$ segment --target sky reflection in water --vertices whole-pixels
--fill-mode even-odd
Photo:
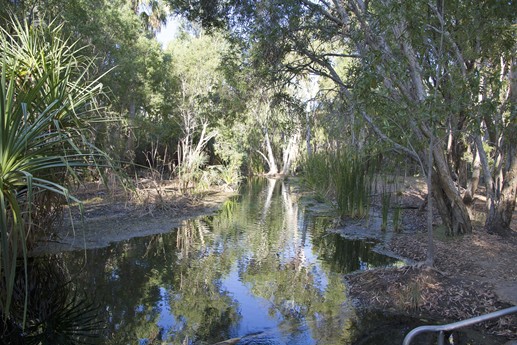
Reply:
[[[227,202],[217,215],[186,221],[183,226],[168,233],[116,243],[107,248],[87,251],[84,263],[85,252],[63,254],[69,270],[77,274],[76,284],[88,290],[98,304],[104,306],[108,322],[105,337],[100,343],[113,344],[153,343],[182,344],[212,344],[229,338],[244,337],[239,344],[344,344],[353,337],[349,318],[352,312],[344,310],[345,288],[341,275],[355,270],[394,264],[394,260],[371,251],[373,243],[346,240],[339,235],[325,232],[330,223],[328,218],[310,216],[298,203],[297,196],[289,191],[289,186],[281,181],[252,182],[244,188],[240,197]]]

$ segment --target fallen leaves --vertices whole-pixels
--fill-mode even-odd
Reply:
[[[508,307],[495,292],[495,288],[505,282],[517,282],[517,236],[505,238],[485,233],[481,228],[477,227],[472,234],[454,238],[435,238],[435,270],[414,266],[376,270],[348,276],[349,294],[361,305],[369,308],[408,314],[415,316],[446,320],[452,322],[466,319]],[[427,236],[424,232],[416,231],[393,236],[390,242],[386,244],[387,249],[403,257],[419,262],[425,261],[427,252]],[[489,334],[516,338],[517,330],[517,315],[513,315],[480,324],[475,327]],[[405,230],[425,229],[425,219],[416,210],[405,213]]]

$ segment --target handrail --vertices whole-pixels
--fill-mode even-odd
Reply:
[[[464,320],[453,323],[442,325],[437,325],[433,326],[429,325],[422,326],[415,328],[407,334],[403,341],[403,345],[410,345],[412,339],[417,335],[426,332],[439,332],[438,339],[438,345],[444,345],[444,331],[449,331],[465,327],[481,322],[490,320],[496,318],[515,313],[517,313],[517,306],[504,309],[498,311]]]

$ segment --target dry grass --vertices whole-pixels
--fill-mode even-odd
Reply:
[[[84,210],[83,216],[86,220],[99,219],[135,217],[139,218],[156,216],[166,213],[169,217],[184,216],[190,212],[196,215],[199,210],[212,207],[223,199],[235,193],[224,190],[224,188],[215,186],[203,192],[193,192],[189,194],[181,193],[178,180],[158,180],[150,179],[138,179],[129,189],[116,182],[111,183],[107,186],[101,183],[93,182],[83,184],[77,187],[72,193],[82,202]],[[78,205],[71,205],[70,209],[73,219],[79,220],[81,216]],[[70,212],[65,212],[66,217]]]

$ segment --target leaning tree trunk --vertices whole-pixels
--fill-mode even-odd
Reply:
[[[433,185],[432,190],[438,211],[444,224],[447,229],[447,234],[452,236],[464,234],[472,232],[472,226],[468,209],[463,201],[459,192],[455,185],[444,155],[439,146],[433,149],[433,155],[436,171],[433,175]]]
[[[288,141],[287,147],[285,149],[284,147],[283,156],[283,165],[281,170],[281,174],[284,175],[288,175],[290,172],[292,163],[295,158],[298,148],[298,142],[299,134],[297,133],[293,135],[292,135]]]
[[[311,139],[311,129],[310,122],[309,111],[307,111],[306,114],[306,137],[305,135],[307,154],[307,158],[311,158],[312,154]]]
[[[278,174],[278,166],[277,166],[271,143],[268,132],[267,127],[264,128],[265,141],[267,156],[267,161],[269,166],[269,170],[267,174],[268,175],[274,175]]]

